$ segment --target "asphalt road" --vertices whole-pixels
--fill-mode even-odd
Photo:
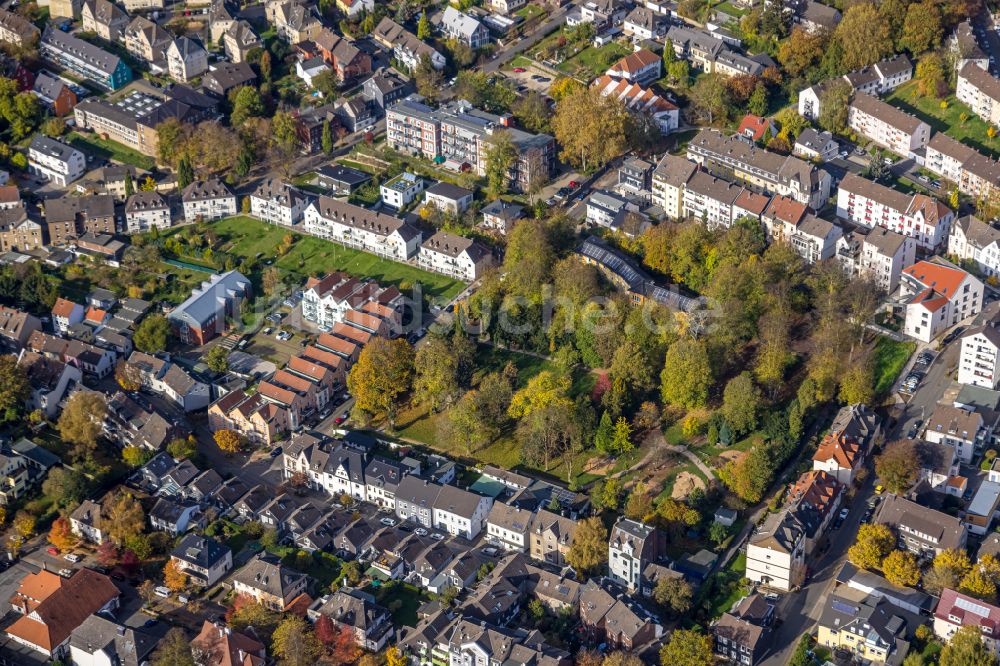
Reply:
[[[576,7],[575,3],[571,2],[551,14],[547,20],[526,37],[519,40],[509,47],[499,52],[494,59],[482,66],[482,71],[489,73],[496,72],[505,64],[537,43],[565,21],[566,16]]]

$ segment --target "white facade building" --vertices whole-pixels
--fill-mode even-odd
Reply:
[[[987,276],[1000,276],[1000,230],[972,215],[968,215],[957,220],[953,226],[948,242],[948,254],[953,255],[964,261],[969,261],[975,264],[976,268]]]
[[[475,240],[440,231],[421,244],[417,259],[417,263],[421,268],[453,277],[467,282],[471,282],[481,277],[484,271],[494,263],[492,253],[483,245]]]
[[[901,284],[903,296],[906,300],[904,330],[905,334],[918,340],[929,342],[947,329],[981,312],[983,300],[983,283],[972,275],[942,260],[934,261],[921,261],[903,271]]]
[[[909,195],[873,182],[853,173],[848,173],[840,183],[837,195],[837,215],[841,218],[868,228],[879,226],[913,238],[919,247],[930,251],[941,249],[945,242],[954,216],[953,211],[935,199],[921,193]]]
[[[86,170],[86,160],[84,154],[72,147],[43,135],[37,133],[30,143],[28,153],[28,165],[29,173],[41,176],[57,185],[64,187],[80,178]]]
[[[422,178],[410,173],[403,173],[380,186],[380,194],[384,203],[398,210],[413,202],[424,189],[424,182]]]
[[[328,197],[322,196],[306,208],[303,216],[306,233],[398,261],[407,261],[417,253],[421,243],[421,232],[401,219]]]
[[[286,226],[292,226],[300,222],[309,200],[301,191],[277,178],[266,178],[251,195],[251,215],[265,222]]]
[[[144,233],[152,229],[166,229],[170,227],[172,222],[170,205],[162,195],[154,191],[138,191],[129,198],[125,209],[128,234]]]
[[[182,194],[184,217],[187,222],[206,221],[213,221],[236,215],[238,211],[236,197],[228,187],[219,179],[214,178],[206,180],[198,180],[191,183],[185,188]]]

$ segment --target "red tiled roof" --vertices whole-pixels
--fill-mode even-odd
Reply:
[[[628,75],[633,75],[644,68],[654,64],[660,60],[660,56],[647,49],[643,48],[624,57],[610,68],[614,71],[620,71]]]
[[[832,459],[843,469],[852,469],[858,463],[862,453],[860,443],[852,437],[848,437],[839,432],[831,432],[823,438],[813,458],[814,461],[825,462]]]
[[[935,617],[954,625],[996,628],[1000,622],[1000,609],[996,606],[960,593],[954,590],[946,588],[941,593],[940,599],[935,611]],[[956,622],[952,617],[957,618]]]
[[[223,626],[218,626],[206,620],[203,624],[201,632],[191,643],[205,653],[213,655],[214,659],[212,663],[218,666],[259,666],[265,663],[265,645],[251,637]]]
[[[52,309],[52,315],[55,317],[69,317],[72,313],[77,304],[64,298],[58,298]]]
[[[837,498],[842,491],[842,486],[834,476],[824,471],[813,470],[803,473],[789,491],[789,501],[796,501],[809,504],[821,514],[825,514],[829,512]]]
[[[928,261],[921,261],[903,270],[907,274],[916,279],[923,285],[949,298],[954,296],[968,274],[963,270]]]
[[[738,128],[738,134],[742,136],[746,136],[751,138],[755,141],[762,139],[771,124],[769,120],[765,118],[751,114],[745,115]]]

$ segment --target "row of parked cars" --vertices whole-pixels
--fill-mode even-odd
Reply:
[[[935,354],[929,350],[924,350],[918,356],[913,366],[900,385],[900,391],[909,394],[913,393],[925,375],[928,368],[933,361]]]

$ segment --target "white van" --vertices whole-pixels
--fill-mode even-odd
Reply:
[[[170,591],[168,587],[163,586],[159,586],[154,589],[156,595],[163,598],[168,598],[170,595]]]

